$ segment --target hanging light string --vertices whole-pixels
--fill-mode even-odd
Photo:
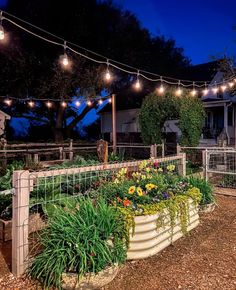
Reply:
[[[7,21],[22,30],[40,39],[52,44],[63,47],[64,49],[64,61],[62,61],[65,66],[68,64],[68,57],[65,50],[70,51],[93,62],[100,64],[107,64],[107,72],[105,78],[110,80],[110,76],[109,67],[113,67],[119,70],[129,74],[138,76],[136,83],[138,87],[141,86],[140,77],[152,82],[159,82],[177,86],[180,90],[180,86],[188,88],[193,86],[193,82],[195,88],[205,88],[206,84],[211,87],[215,86],[224,85],[228,82],[232,83],[236,76],[232,76],[226,80],[217,83],[213,85],[209,82],[203,81],[195,81],[182,79],[178,79],[170,77],[164,77],[154,73],[143,70],[141,70],[127,64],[114,60],[110,59],[100,54],[78,45],[69,41],[65,41],[64,39],[41,28],[28,22],[21,19],[9,13],[4,11],[0,11],[1,15],[1,22],[3,20]],[[11,19],[5,16],[5,14],[27,25],[52,37],[61,41],[62,42],[55,41],[41,35],[17,23]],[[105,59],[103,60],[99,60],[86,54],[84,54],[73,48],[70,46],[76,47],[96,56]],[[0,25],[0,41],[1,39],[1,29],[2,25]],[[153,77],[146,76],[148,75],[153,76]],[[67,45],[69,44],[72,46]]]

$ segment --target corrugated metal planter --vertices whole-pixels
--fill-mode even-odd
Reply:
[[[167,212],[164,221],[165,226],[157,227],[157,221],[159,214],[141,216],[137,216],[134,218],[135,224],[134,235],[130,234],[130,240],[129,249],[127,253],[127,259],[141,259],[146,258],[152,256],[156,254],[171,244],[175,241],[183,236],[183,233],[181,229],[180,221],[177,218],[175,225],[172,230],[170,223],[170,219]],[[187,229],[189,231],[196,227],[199,223],[198,206],[195,206],[190,200],[189,213],[189,221]]]

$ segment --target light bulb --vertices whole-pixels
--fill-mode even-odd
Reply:
[[[108,81],[112,80],[111,79],[111,75],[108,69],[107,70],[105,76],[105,80]]]
[[[52,107],[52,103],[49,101],[47,101],[46,104],[47,107],[50,108]]]
[[[218,91],[220,89],[218,87],[214,87],[212,90],[215,95]]]
[[[136,90],[140,90],[141,88],[141,84],[138,78],[136,82],[134,85],[134,86]]]
[[[31,108],[34,107],[35,103],[33,101],[29,101],[28,104]]]
[[[61,104],[61,106],[65,108],[67,105],[68,104],[64,101],[62,101]]]
[[[80,106],[80,102],[78,101],[76,101],[75,104],[78,108]]]
[[[203,95],[206,96],[208,93],[209,91],[206,87],[203,91]]]
[[[221,88],[222,91],[224,92],[226,90],[227,86],[226,85],[222,85]]]
[[[103,100],[101,99],[97,102],[101,105],[103,102]]]
[[[165,90],[164,86],[163,85],[159,85],[161,86],[158,88],[158,93],[163,94]]]
[[[4,29],[2,25],[0,25],[0,40],[4,40],[5,36],[5,34]]]
[[[194,88],[191,92],[192,97],[193,96],[196,96],[197,92]]]
[[[233,82],[229,82],[228,84],[231,89],[234,85],[234,83]]]
[[[88,107],[89,106],[93,105],[92,104],[92,103],[89,99],[87,102]]]
[[[67,67],[69,65],[69,61],[68,57],[66,53],[63,53],[65,54],[61,56],[61,64],[65,67]]]
[[[179,87],[176,91],[176,96],[180,96],[182,93],[181,87],[180,89]]]
[[[112,103],[112,99],[110,97],[108,100],[109,103]]]
[[[5,99],[4,102],[6,105],[11,106],[12,102],[13,101],[9,99]]]

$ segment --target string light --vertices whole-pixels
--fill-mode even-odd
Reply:
[[[80,105],[80,101],[76,101],[75,103],[76,107],[79,107]]]
[[[29,107],[33,108],[35,104],[33,101],[29,101],[28,103]]]
[[[233,82],[229,82],[228,85],[231,89],[234,85],[234,83]]]
[[[203,96],[206,96],[208,94],[209,90],[208,88],[207,90],[207,85],[205,81],[205,89],[203,91]]]
[[[69,64],[69,59],[67,54],[66,51],[67,48],[66,41],[64,41],[64,54],[60,56],[60,61],[62,65],[62,66],[66,68]]]
[[[227,86],[226,85],[222,85],[221,88],[222,91],[224,92],[227,88]]]
[[[109,69],[109,60],[107,60],[107,67],[105,75],[105,79],[107,82],[111,81],[111,75]]]
[[[180,87],[180,81],[179,81],[177,90],[176,91],[176,96],[181,96],[182,93],[182,89]]]
[[[6,105],[11,106],[12,102],[12,100],[8,98],[9,99],[5,99],[4,102]]]
[[[48,101],[47,100],[46,105],[49,109],[50,108],[52,107],[52,102]]]
[[[110,97],[108,100],[109,103],[112,103],[112,99]]]
[[[136,90],[140,90],[141,88],[141,84],[139,78],[139,70],[137,73],[137,77],[136,81],[134,85],[134,87]]]
[[[66,106],[67,108],[67,103],[64,101],[62,101],[61,104],[61,106],[65,108]]]
[[[215,85],[212,89],[213,93],[216,94],[217,93],[219,89],[216,85],[216,81],[215,84]]]
[[[195,88],[195,83],[193,83],[193,91],[192,89],[191,94],[193,97],[196,96],[197,92]]]
[[[103,104],[103,100],[101,98],[98,102],[100,105]]]
[[[91,106],[92,104],[91,100],[88,100],[87,103],[88,106]]]
[[[4,40],[5,36],[4,28],[3,27],[2,23],[3,15],[2,17],[2,12],[1,10],[0,17],[0,40]]]
[[[163,81],[161,76],[161,84],[157,90],[159,94],[163,94],[165,91],[165,87],[163,85]]]

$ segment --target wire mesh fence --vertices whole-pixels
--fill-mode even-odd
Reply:
[[[129,172],[136,171],[142,161],[125,162],[110,164],[100,164],[70,168],[66,168],[31,172],[22,170],[13,172],[13,190],[14,188],[13,203],[12,234],[12,270],[15,275],[19,276],[24,272],[32,258],[41,251],[41,246],[38,241],[40,231],[47,226],[49,217],[56,213],[56,208],[61,208],[67,211],[73,210],[77,206],[79,198],[88,196],[93,197],[93,192],[102,184],[114,180],[114,176],[121,168],[127,168]],[[183,155],[154,159],[164,171],[169,164],[175,164],[176,172],[185,175],[185,155]]]

